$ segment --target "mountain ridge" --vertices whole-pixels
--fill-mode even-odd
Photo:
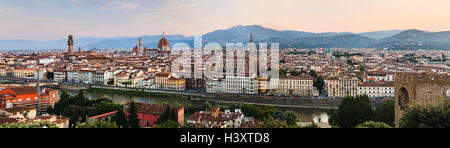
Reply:
[[[418,49],[422,48],[427,49],[450,49],[450,35],[450,31],[436,32],[431,32],[414,29],[404,30],[386,30],[357,33],[347,32],[329,32],[319,33],[291,30],[277,30],[268,28],[258,25],[239,25],[224,29],[218,29],[203,35],[203,43],[218,43],[222,45],[226,43],[248,43],[251,33],[256,42],[262,42],[271,43],[276,42],[280,43],[280,48],[369,48],[392,49]],[[108,38],[102,37],[83,37],[75,39],[75,48],[81,47],[90,49],[92,48],[109,49],[113,48],[126,49],[132,49],[138,42],[138,38],[144,39],[144,46],[151,48],[156,48],[157,43],[163,35],[146,35],[138,37],[112,37]],[[66,49],[66,39],[59,39],[61,40],[49,41],[10,40],[0,40],[0,49]],[[179,35],[165,35],[172,45],[178,42],[185,42],[193,46],[193,36],[186,36],[178,34]],[[399,46],[401,45],[409,45],[407,46]]]

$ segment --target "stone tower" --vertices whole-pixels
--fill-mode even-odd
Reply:
[[[139,38],[139,43],[138,56],[141,57],[142,57],[144,52],[142,51],[144,50],[143,47],[143,39],[141,38]]]
[[[74,36],[70,35],[68,37],[68,47],[69,53],[73,53],[73,43],[74,45],[73,37]]]

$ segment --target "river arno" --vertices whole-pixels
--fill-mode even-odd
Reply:
[[[94,99],[106,97],[112,99],[114,103],[124,104],[128,101],[133,101],[143,103],[158,103],[165,102],[172,103],[177,102],[183,104],[201,105],[202,104],[206,102],[203,100],[195,100],[177,99],[157,98],[153,97],[131,96],[124,95],[118,94],[96,93],[93,93],[84,91],[85,96],[91,99]],[[278,109],[283,112],[289,110],[296,112],[298,116],[300,121],[309,122],[313,121],[317,123],[320,121],[320,122],[324,123],[328,123],[328,118],[329,118],[327,114],[328,110],[326,109],[310,109],[302,108],[280,107],[275,107]],[[78,94],[78,90],[63,90],[73,96]],[[214,104],[214,101],[209,103]]]

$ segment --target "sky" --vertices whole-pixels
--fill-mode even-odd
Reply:
[[[238,25],[259,25],[278,30],[294,30],[312,32],[364,32],[382,30],[405,29],[417,29],[431,31],[445,31],[450,30],[450,0],[445,0],[0,0],[0,40],[24,40],[47,41],[67,38],[67,34],[72,34],[76,37],[110,37],[156,35],[163,32],[167,34],[200,35],[219,29],[226,29]]]

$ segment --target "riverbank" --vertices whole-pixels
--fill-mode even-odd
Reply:
[[[138,95],[132,95],[124,93],[120,91],[107,91],[106,93],[98,90],[94,91],[85,90],[84,94],[87,98],[92,99],[104,98],[104,97],[112,99],[114,103],[124,104],[129,101],[133,101],[141,103],[147,103],[151,104],[156,103],[162,103],[166,102],[170,104],[175,103],[186,105],[201,105],[208,101],[212,105],[224,103],[243,103],[241,102],[220,101],[206,98],[204,99],[198,99],[201,97],[190,96],[192,97],[178,97],[174,96],[168,97],[150,97],[157,95],[145,93],[138,93]],[[328,116],[327,114],[329,110],[328,108],[321,109],[310,107],[305,107],[282,105],[276,105],[256,103],[246,103],[262,107],[269,105],[272,106],[283,112],[288,111],[294,111],[298,116],[299,121],[310,122],[314,121],[316,123],[321,122],[328,122]],[[79,90],[69,89],[59,89],[60,91],[64,91],[68,93],[73,96],[78,94]]]

